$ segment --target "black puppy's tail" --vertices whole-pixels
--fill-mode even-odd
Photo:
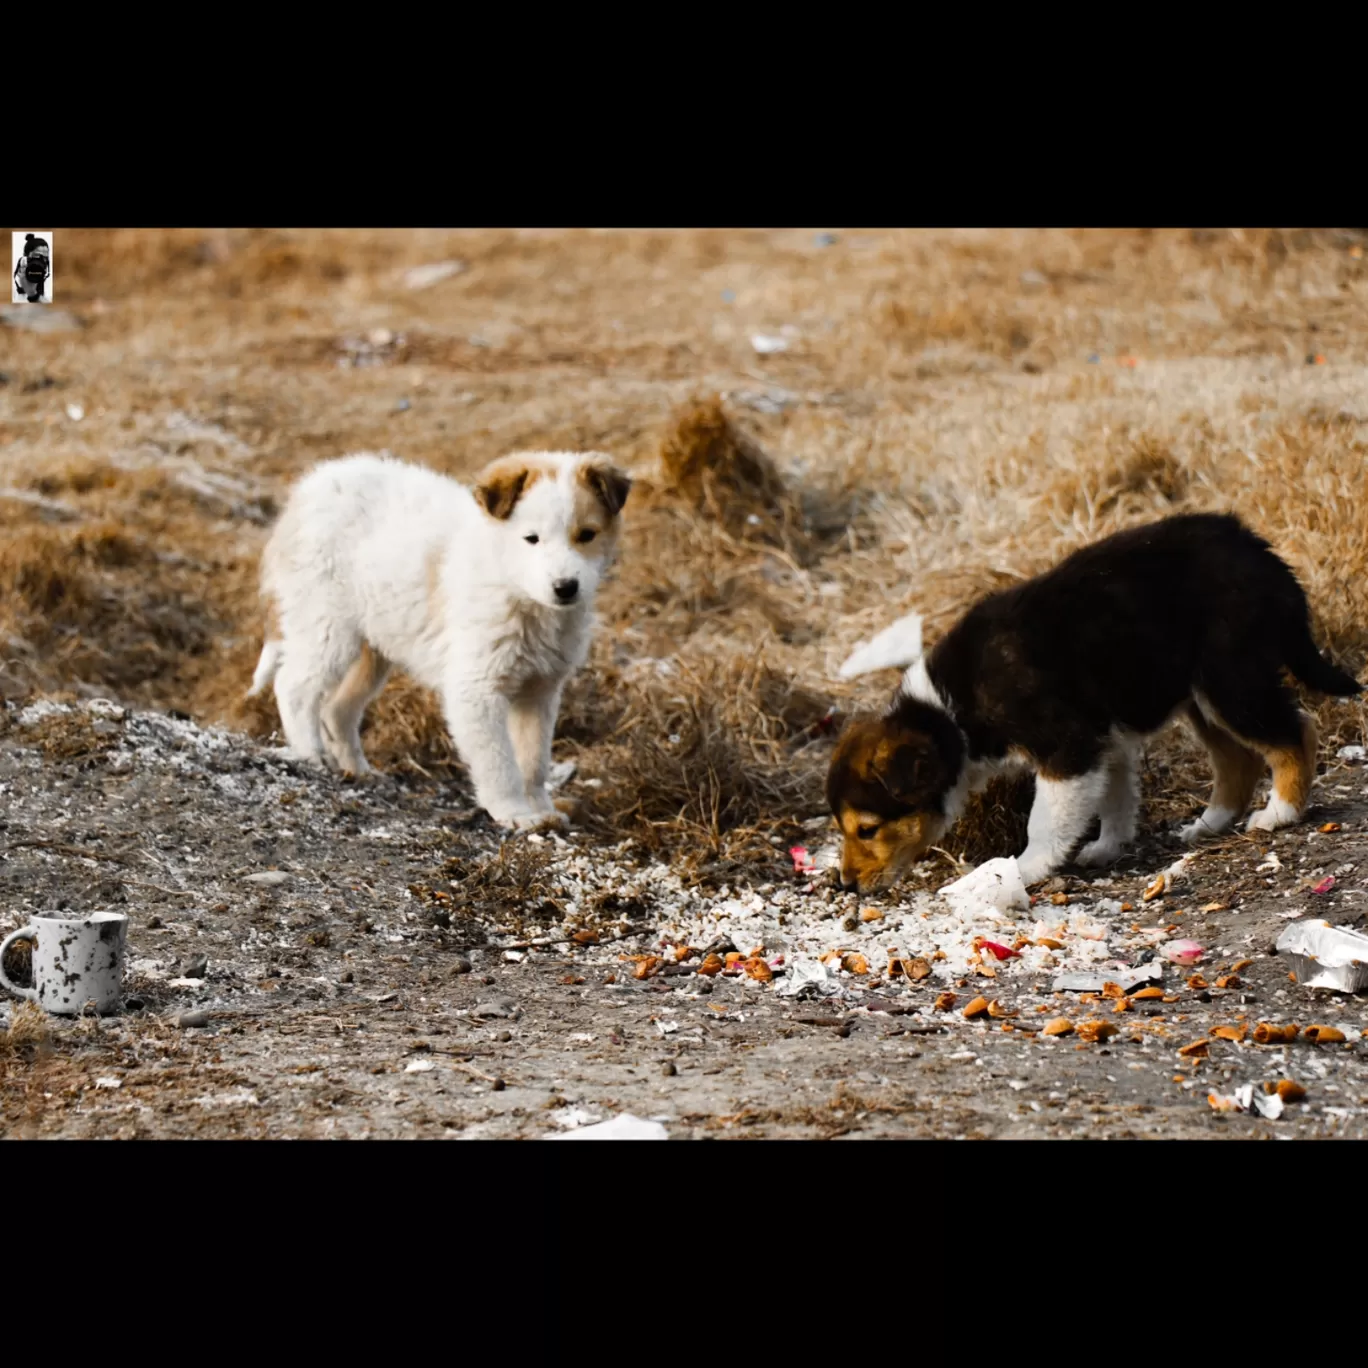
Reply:
[[[1318,650],[1310,634],[1309,627],[1303,625],[1300,631],[1293,632],[1286,651],[1286,664],[1294,676],[1309,687],[1331,696],[1352,696],[1363,692],[1363,687],[1348,674],[1325,659]]]

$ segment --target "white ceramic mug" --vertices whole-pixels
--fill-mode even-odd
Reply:
[[[118,1012],[122,1003],[122,981],[128,917],[121,913],[102,911],[82,916],[57,914],[32,917],[29,924],[5,937],[0,944],[0,981],[7,989],[57,1015],[79,1015],[91,1004],[100,1015]],[[32,989],[13,983],[3,971],[3,955],[10,945],[21,938],[32,941]]]

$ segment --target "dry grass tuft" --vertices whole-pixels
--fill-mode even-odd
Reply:
[[[1034,795],[1034,778],[1028,774],[998,776],[980,793],[973,796],[959,820],[947,835],[943,843],[944,849],[974,865],[999,856],[1019,854],[1025,849],[1029,814]]]
[[[704,847],[715,854],[723,851],[733,833],[766,831],[821,812],[825,749],[805,745],[806,736],[827,710],[828,698],[758,660],[733,658],[680,667],[673,675],[630,685],[613,735],[585,759],[585,769],[605,784],[594,804],[599,818],[611,828],[639,836],[650,846]]]
[[[733,537],[744,540],[770,540],[791,550],[804,540],[802,511],[770,457],[727,413],[720,398],[716,395],[687,403],[673,417],[661,443],[659,455],[666,491],[680,498],[697,513],[720,525]]]
[[[15,1003],[11,1010],[10,1023],[2,1044],[11,1050],[44,1045],[50,1038],[49,1024],[45,1013],[37,1004],[27,1001]]]

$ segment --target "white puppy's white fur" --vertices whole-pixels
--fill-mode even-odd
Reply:
[[[362,715],[394,664],[439,695],[454,744],[468,767],[479,804],[500,824],[526,827],[560,819],[547,788],[552,736],[564,683],[589,652],[594,594],[614,553],[619,513],[629,483],[600,453],[515,454],[492,465],[473,490],[437,473],[375,454],[358,454],[317,466],[294,487],[262,557],[262,591],[278,618],[278,632],[268,632],[250,692],[258,693],[272,681],[287,742],[295,755],[315,763],[328,756],[344,773],[368,773],[359,735]],[[563,602],[570,581],[578,582],[573,602]]]

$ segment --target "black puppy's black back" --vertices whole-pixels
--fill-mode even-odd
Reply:
[[[1283,667],[1317,691],[1340,695],[1360,692],[1358,683],[1322,658],[1311,637],[1308,604],[1294,574],[1263,540],[1230,515],[1191,514],[1128,530],[1081,549],[1040,577],[987,598],[972,608],[927,657],[927,675],[950,706],[975,758],[1000,758],[1014,746],[1028,753],[1046,773],[1060,777],[1081,774],[1095,765],[1114,727],[1143,734],[1155,731],[1193,694],[1206,697],[1235,734],[1267,745],[1296,747],[1301,733],[1296,703],[1280,680]]]

